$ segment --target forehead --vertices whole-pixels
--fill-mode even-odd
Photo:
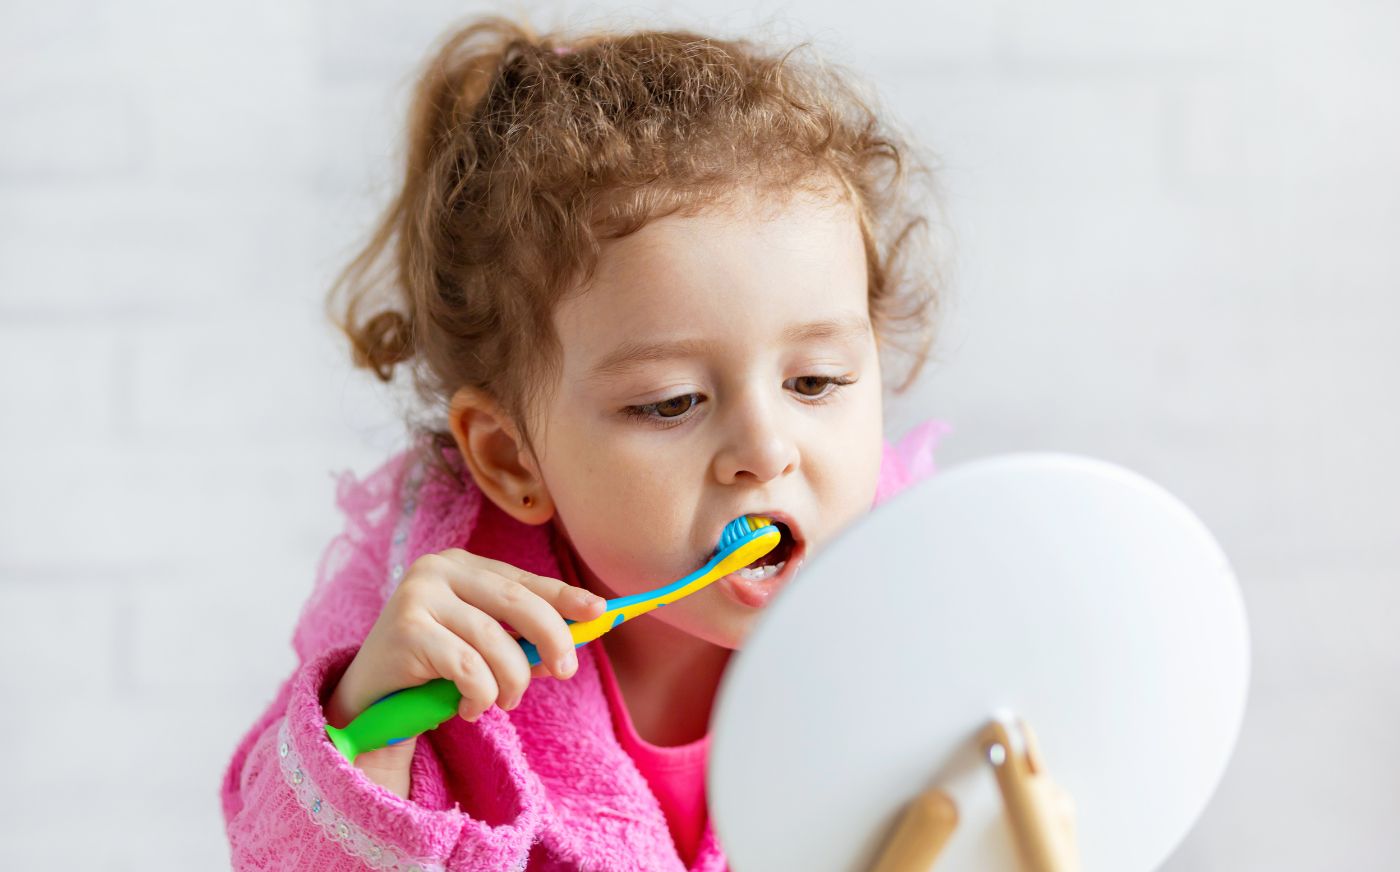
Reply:
[[[867,312],[867,278],[864,245],[854,210],[848,202],[797,193],[778,207],[740,203],[689,215],[673,214],[650,222],[635,233],[604,245],[592,282],[562,301],[554,314],[568,370],[590,366],[620,344],[645,339],[713,338],[734,341],[772,341],[794,324]]]

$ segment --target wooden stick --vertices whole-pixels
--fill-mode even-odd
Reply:
[[[926,791],[910,801],[893,834],[870,872],[927,872],[943,849],[955,828],[958,820],[958,810],[952,798],[942,791],[935,788]]]
[[[1078,872],[1079,866],[1073,819],[1067,796],[1053,784],[1045,770],[1035,734],[1023,720],[1017,718],[1014,725],[998,720],[991,721],[979,735],[979,744],[993,767],[1015,841],[1026,872]]]

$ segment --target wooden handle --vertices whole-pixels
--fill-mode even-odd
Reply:
[[[956,826],[958,817],[956,805],[950,796],[938,789],[930,789],[910,801],[893,834],[870,872],[927,872],[947,842]]]
[[[1067,796],[1053,784],[1045,770],[1035,735],[1023,720],[1018,719],[1014,728],[1022,741],[1014,741],[1011,730],[1000,720],[992,720],[979,735],[979,746],[992,764],[1015,842],[1026,872],[1079,872],[1079,861],[1071,808]]]

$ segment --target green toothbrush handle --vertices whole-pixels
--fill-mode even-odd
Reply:
[[[457,713],[462,694],[449,679],[438,678],[421,685],[392,692],[373,703],[342,729],[327,725],[326,731],[333,744],[352,764],[359,754],[399,743],[436,727]]]

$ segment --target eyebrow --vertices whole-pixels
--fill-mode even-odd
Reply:
[[[703,339],[679,339],[671,341],[649,343],[634,341],[625,342],[593,366],[586,377],[589,380],[604,379],[622,374],[645,364],[671,359],[696,357],[713,344]],[[786,345],[819,340],[853,341],[868,334],[872,326],[867,316],[853,314],[833,318],[793,325],[784,330],[782,340]]]

